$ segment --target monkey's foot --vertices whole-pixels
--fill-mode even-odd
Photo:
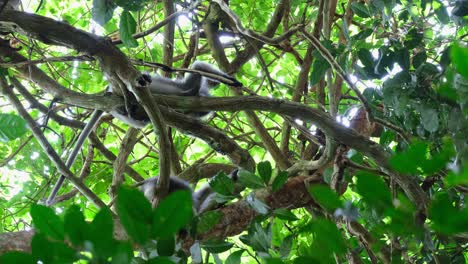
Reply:
[[[137,83],[141,86],[148,86],[152,81],[152,79],[150,75],[146,73],[144,73],[138,78],[137,79]]]

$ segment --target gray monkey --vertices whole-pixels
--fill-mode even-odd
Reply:
[[[160,95],[197,96],[206,97],[210,96],[210,88],[212,88],[214,84],[218,84],[219,82],[204,76],[198,73],[189,72],[183,79],[172,79],[157,75],[153,75],[143,74],[143,79],[151,84],[147,85],[149,90],[153,95]],[[141,107],[135,109],[129,114],[124,106],[120,106],[111,111],[112,115],[128,125],[138,128],[142,128],[149,123],[149,119],[145,112]],[[208,63],[200,61],[195,61],[192,65],[192,69],[218,75],[232,81],[231,86],[242,86],[242,84],[234,78],[225,73],[214,66]],[[210,112],[204,111],[196,111],[188,113],[192,116],[199,118],[207,115]]]
[[[181,190],[186,190],[192,192],[192,197],[194,212],[198,214],[202,213],[206,211],[215,209],[222,205],[215,201],[215,197],[216,193],[214,191],[208,183],[204,185],[198,191],[193,191],[192,189],[186,181],[176,177],[170,177],[170,180],[168,193],[170,193]],[[150,178],[137,184],[138,188],[142,191],[147,199],[151,202],[156,196],[156,186],[159,178],[158,176]],[[236,183],[238,178],[238,170],[236,169],[227,176],[231,177]]]

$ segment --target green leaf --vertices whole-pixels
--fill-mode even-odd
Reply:
[[[351,2],[351,8],[356,15],[363,18],[368,18],[371,16],[369,11],[367,7],[364,3],[357,2],[353,2],[352,4]]]
[[[442,5],[434,11],[437,17],[442,24],[448,24],[450,22],[450,18],[448,13],[447,10],[444,5]]]
[[[265,187],[264,183],[257,175],[246,170],[244,170],[240,169],[238,173],[239,178],[239,182],[247,187],[254,189],[263,188]]]
[[[351,35],[351,40],[355,42],[356,41],[363,40],[372,35],[373,31],[372,29],[364,29],[358,33],[352,36]]]
[[[257,252],[268,252],[271,247],[272,236],[271,227],[270,225],[263,227],[259,222],[253,222],[250,227],[248,234],[240,237],[242,242],[250,246]]]
[[[170,237],[158,239],[157,244],[157,251],[160,256],[171,256],[174,254],[175,250],[175,237],[173,236]]]
[[[317,219],[311,222],[313,236],[314,238],[311,245],[304,254],[311,257],[312,257],[320,262],[307,262],[310,263],[334,263],[329,260],[333,260],[332,256],[336,255],[341,256],[346,253],[347,249],[346,244],[342,236],[335,223],[325,219]]]
[[[8,114],[0,113],[0,142],[4,142],[5,143],[9,141],[13,140],[22,136],[28,131],[28,128],[24,119],[16,115],[12,114]]]
[[[123,226],[131,238],[136,242],[140,244],[145,243],[149,238],[150,232],[150,226],[152,222],[152,212],[151,205],[142,192],[133,188],[122,187],[118,189],[117,206],[117,211]]]
[[[263,180],[265,184],[269,184],[272,174],[272,167],[270,162],[268,161],[264,161],[257,164],[257,170],[260,176]]]
[[[211,241],[206,241],[201,244],[202,248],[206,250],[207,252],[216,254],[224,252],[230,249],[234,244],[229,242],[223,241],[219,241],[209,240]]]
[[[239,250],[230,254],[228,258],[226,260],[225,264],[240,264],[241,262],[241,258],[245,250]]]
[[[112,256],[112,264],[124,264],[133,263],[132,260],[134,258],[132,245],[128,242],[122,242],[118,243]]]
[[[64,225],[61,219],[54,212],[51,208],[42,205],[34,204],[31,207],[30,213],[33,221],[33,224],[38,231],[47,236],[59,241],[64,241]]]
[[[315,59],[312,66],[312,71],[310,77],[310,85],[312,86],[316,84],[322,79],[324,78],[326,72],[330,67],[329,63],[324,59],[321,57]]]
[[[374,67],[374,61],[373,57],[371,53],[368,49],[361,48],[358,52],[357,54],[359,59],[363,65],[367,67],[372,68]]]
[[[293,214],[290,210],[284,208],[280,208],[273,211],[273,214],[280,219],[286,220],[289,221],[294,221],[298,220],[297,216]]]
[[[74,249],[70,248],[63,242],[56,242],[50,241],[42,234],[35,234],[31,242],[32,254],[35,259],[39,260],[43,263],[74,263],[77,259],[77,255]]]
[[[452,159],[454,159],[456,155],[452,142],[447,141],[443,144],[439,151],[432,151],[431,154],[431,158],[429,159],[424,160],[424,161],[421,165],[421,166],[423,170],[426,175],[431,175],[441,170],[445,169]]]
[[[459,185],[467,185],[468,183],[468,169],[465,168],[460,174],[457,174],[453,172],[449,172],[447,176],[448,177],[445,177],[444,181],[447,186],[445,187],[451,187]]]
[[[92,15],[93,20],[95,21],[102,26],[105,24],[112,18],[114,10],[116,6],[112,0],[93,0]]]
[[[454,44],[450,49],[450,57],[455,68],[464,78],[468,78],[468,48],[459,46],[458,44]]]
[[[153,222],[151,232],[152,236],[158,238],[164,238],[174,236],[179,230],[187,225],[192,218],[193,211],[192,204],[192,194],[188,191],[178,191],[170,194],[164,199],[163,199],[155,210],[153,217]]]
[[[429,213],[429,217],[432,221],[432,227],[437,231],[444,234],[449,235],[460,233],[468,232],[468,207],[463,207],[459,208],[451,202],[447,193],[443,192],[438,194],[433,201],[430,206]]]
[[[342,203],[339,198],[337,194],[327,186],[323,185],[313,185],[308,190],[310,194],[314,199],[316,201],[324,208],[328,211],[332,212],[336,209],[341,207]]]
[[[114,225],[112,215],[109,208],[105,207],[98,212],[89,226],[89,234],[88,232],[89,239],[92,243],[93,247],[93,254],[103,258],[107,258],[114,255],[116,248],[118,244],[113,237],[113,229]]]
[[[418,68],[420,66],[424,63],[426,62],[427,58],[426,52],[424,51],[420,51],[422,52],[418,52],[413,58],[412,63],[414,68]]]
[[[25,264],[35,264],[37,263],[31,255],[23,252],[19,252],[11,251],[0,256],[0,263],[7,264],[20,264],[18,263]]]
[[[288,236],[284,238],[280,246],[280,248],[279,250],[282,258],[287,258],[289,255],[291,251],[293,244],[294,241],[296,237],[295,235],[288,235]]]
[[[86,238],[87,229],[87,225],[84,218],[79,206],[73,205],[67,209],[65,213],[64,220],[65,234],[67,238],[73,245],[78,246],[82,246]]]
[[[423,142],[415,142],[409,146],[408,149],[402,152],[398,153],[390,159],[390,165],[396,170],[402,173],[416,174],[420,172],[419,168],[427,161],[426,153],[427,149],[427,144]]]
[[[438,130],[439,126],[439,119],[438,114],[436,110],[428,107],[424,107],[422,110],[421,115],[421,122],[424,128],[428,131],[432,133],[436,132]]]
[[[122,13],[119,25],[119,29],[120,37],[124,45],[130,48],[133,48],[138,46],[138,42],[133,38],[133,35],[136,31],[136,22],[130,12],[126,11],[122,12]]]
[[[42,234],[35,234],[32,239],[31,241],[32,255],[37,259],[44,263],[52,263],[54,260],[54,248],[52,243],[48,241],[46,237]]]
[[[207,232],[213,228],[219,221],[221,219],[222,215],[220,212],[216,211],[209,211],[205,212],[199,216],[199,220],[197,226],[197,233],[201,234]]]
[[[413,49],[415,48],[422,42],[424,35],[417,30],[419,29],[413,28],[406,34],[404,43],[405,47],[409,49]]]
[[[410,68],[410,57],[408,49],[404,48],[401,49],[396,52],[398,64],[402,67],[401,68],[404,70],[408,71]]]
[[[234,192],[234,183],[233,179],[228,176],[223,172],[221,172],[211,179],[209,182],[210,187],[216,192],[220,194],[228,196],[233,194]]]
[[[287,171],[282,171],[278,173],[278,174],[275,178],[272,184],[272,191],[275,192],[282,188],[283,186],[287,181],[289,177]]]
[[[359,172],[357,175],[357,180],[356,187],[357,191],[362,197],[365,202],[379,211],[382,212],[388,208],[392,207],[391,193],[388,187],[385,183],[380,177],[380,176],[364,172]]]

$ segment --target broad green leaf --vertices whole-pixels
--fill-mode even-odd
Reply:
[[[209,184],[214,191],[220,194],[228,196],[228,195],[232,195],[234,192],[234,181],[223,172],[220,172],[214,177],[210,179]]]
[[[25,264],[36,264],[37,262],[32,256],[32,255],[22,252],[11,251],[4,254],[0,255],[0,263],[9,264],[20,264],[18,263]]]
[[[43,263],[74,263],[77,259],[77,255],[74,249],[73,249],[68,246],[63,241],[57,242],[48,240],[43,234],[35,234],[31,242],[32,254],[35,259],[39,260]]]
[[[420,51],[422,52],[418,52],[413,58],[412,63],[414,68],[418,68],[421,65],[426,62],[427,58],[427,55],[425,51]]]
[[[157,251],[160,256],[171,256],[174,254],[175,250],[175,236],[172,236],[170,237],[158,239],[157,244]]]
[[[310,194],[322,207],[330,212],[332,212],[336,209],[342,206],[342,203],[339,198],[338,195],[327,186],[323,185],[314,185],[309,188],[309,192]]]
[[[34,227],[43,234],[56,240],[60,241],[64,241],[64,226],[63,222],[54,212],[51,208],[42,205],[34,204],[31,207],[30,214],[32,218]]]
[[[455,206],[449,198],[448,193],[439,193],[431,204],[429,211],[429,217],[432,221],[432,227],[439,232],[448,235],[452,235],[452,234],[468,232],[468,208]]]
[[[436,132],[438,130],[439,126],[439,120],[437,111],[428,107],[424,107],[422,112],[420,113],[421,115],[421,122],[426,130],[432,133]]]
[[[364,3],[356,2],[352,2],[351,4],[351,8],[356,15],[363,18],[368,18],[371,16],[369,11],[367,7]]]
[[[443,24],[448,24],[450,22],[450,18],[448,13],[447,10],[444,5],[442,5],[434,11],[439,21]]]
[[[372,35],[373,31],[372,29],[367,29],[360,31],[356,34],[352,36],[351,35],[351,40],[354,41],[364,40],[368,37]]]
[[[286,220],[289,221],[294,221],[298,220],[297,216],[293,214],[290,210],[284,208],[280,208],[273,211],[273,214],[280,219]]]
[[[201,244],[201,247],[205,250],[210,253],[221,253],[226,251],[230,249],[234,244],[229,242],[223,241],[219,241],[209,240],[211,241],[206,241]]]
[[[119,29],[120,37],[124,45],[130,48],[133,48],[138,46],[138,42],[133,38],[133,34],[136,32],[136,22],[130,12],[126,11],[123,11],[120,20]]]
[[[257,164],[257,170],[260,176],[263,180],[265,184],[269,184],[272,174],[272,167],[270,162],[268,161],[264,161]]]
[[[230,254],[228,258],[226,260],[225,264],[239,264],[241,263],[241,259],[242,255],[243,254],[245,250],[239,250]]]
[[[197,226],[197,233],[201,234],[206,232],[210,230],[218,223],[222,216],[221,212],[215,211],[208,211],[206,212],[205,212],[199,216],[199,220]]]
[[[311,86],[317,84],[320,80],[324,78],[326,72],[330,67],[329,63],[324,59],[321,57],[315,59],[312,66],[312,71],[310,77],[310,84]]]
[[[246,170],[242,170],[241,168],[238,173],[239,178],[239,182],[247,187],[254,189],[263,188],[265,187],[264,183],[261,178],[257,176],[257,175]]]
[[[408,49],[404,48],[402,48],[396,52],[398,64],[400,65],[402,69],[408,71],[410,68],[410,57]]]
[[[402,173],[416,174],[420,172],[419,168],[426,162],[427,158],[426,154],[427,148],[427,144],[423,142],[415,142],[406,150],[402,152],[398,153],[390,159],[390,165],[396,170]]]
[[[192,218],[193,213],[192,202],[192,194],[188,191],[178,191],[168,195],[165,199],[162,200],[154,212],[153,219],[153,223],[151,229],[152,236],[158,238],[164,238],[173,236],[182,228],[186,226]]]
[[[270,225],[264,227],[258,222],[253,222],[250,227],[248,234],[240,237],[241,241],[246,244],[252,247],[255,251],[264,253],[269,251],[271,247],[272,238],[272,234],[271,230]]]
[[[272,191],[275,192],[282,188],[283,186],[287,181],[289,177],[287,171],[282,171],[278,173],[278,174],[274,179],[272,185]]]
[[[317,219],[311,222],[312,231],[314,239],[313,239],[312,243],[305,253],[307,257],[308,256],[320,261],[319,263],[331,263],[330,260],[335,259],[330,256],[336,255],[341,256],[347,252],[346,244],[343,238],[341,233],[338,229],[335,223],[325,219]],[[314,263],[313,261],[308,263]]]
[[[362,47],[357,53],[359,59],[363,65],[368,67],[371,68],[374,66],[374,60],[371,53],[368,49],[363,49]]]
[[[116,247],[116,248],[113,255],[112,256],[112,264],[124,264],[133,263],[131,259],[134,259],[132,245],[128,242],[120,242]]]
[[[417,47],[422,41],[424,36],[417,28],[413,28],[405,35],[405,39],[404,43],[405,47],[409,49],[413,49]]]
[[[98,212],[89,226],[89,231],[88,235],[91,242],[93,246],[93,254],[105,258],[112,256],[115,252],[116,246],[118,246],[117,242],[114,240],[113,235],[114,225],[112,215],[109,208],[105,207]]]
[[[146,198],[143,193],[136,189],[121,187],[118,192],[117,203],[117,211],[122,224],[130,237],[138,243],[141,244],[145,243],[149,239],[150,231],[150,226],[152,222],[151,214],[152,210],[149,202]]]
[[[388,187],[382,179],[378,175],[362,172],[357,173],[357,180],[356,187],[357,191],[362,197],[365,202],[376,209],[381,212],[385,211],[387,208],[391,208],[392,204],[391,193]]]
[[[447,176],[448,177],[445,177],[444,181],[447,186],[447,187],[451,187],[459,185],[467,185],[468,183],[468,169],[464,169],[460,174],[457,174],[453,172],[449,172]]]
[[[450,57],[455,68],[464,78],[468,78],[468,48],[466,47],[462,47],[457,44],[455,44],[451,46],[450,53]]]
[[[4,142],[5,143],[9,141],[13,140],[22,136],[28,131],[28,128],[24,119],[16,115],[12,114],[8,114],[0,113],[0,142]]]
[[[112,0],[93,0],[92,15],[94,21],[95,21],[102,26],[105,24],[112,18],[114,10],[116,6]]]
[[[87,230],[87,225],[84,218],[79,206],[73,205],[67,209],[64,216],[64,220],[65,234],[67,238],[73,245],[78,246],[82,246],[86,238]]]
[[[287,258],[291,252],[292,247],[295,239],[295,235],[290,235],[286,237],[285,237],[281,244],[280,248],[279,250],[282,258]]]

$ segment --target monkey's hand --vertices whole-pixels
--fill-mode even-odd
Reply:
[[[149,86],[147,85],[151,84],[152,80],[151,76],[147,73],[143,73],[137,80],[138,84],[141,86]]]

